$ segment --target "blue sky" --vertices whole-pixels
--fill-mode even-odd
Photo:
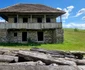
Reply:
[[[13,5],[19,3],[31,3],[38,4],[42,4],[53,7],[54,8],[56,8],[64,10],[66,13],[67,14],[63,15],[63,27],[72,28],[73,27],[74,28],[78,28],[85,29],[85,0],[0,0],[0,8],[2,8]],[[1,18],[0,21],[3,21]]]

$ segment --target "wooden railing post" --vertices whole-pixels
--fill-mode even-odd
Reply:
[[[32,23],[32,15],[30,15],[30,23]]]

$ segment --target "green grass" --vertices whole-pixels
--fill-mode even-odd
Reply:
[[[82,30],[74,31],[74,29],[64,29],[64,43],[62,44],[45,44],[47,45],[43,44],[40,46],[39,47],[48,49],[52,49],[55,50],[56,49],[69,51],[70,50],[74,51],[72,50],[76,51],[74,50],[79,51],[85,51],[85,30]]]
[[[71,51],[69,50],[76,51],[74,50],[79,51],[85,51],[85,30],[78,30],[74,31],[74,29],[64,29],[64,43],[60,44],[38,44],[34,43],[26,44],[5,44],[1,43],[0,46],[0,48],[7,48],[20,49],[28,49],[34,47],[42,48],[52,50],[60,50]]]

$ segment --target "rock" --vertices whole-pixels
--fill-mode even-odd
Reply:
[[[77,65],[85,65],[85,60],[77,60],[75,61]]]
[[[4,49],[0,49],[0,55],[7,55],[16,56],[18,51],[19,50],[14,50]]]
[[[58,64],[53,63],[48,66],[58,66]]]
[[[72,58],[76,57],[69,52],[62,51],[58,50],[47,50],[39,48],[33,48],[31,49],[30,50],[30,51],[34,51],[47,54],[51,54],[52,57],[62,58],[66,57]]]
[[[37,61],[36,64],[37,65],[44,65],[46,64],[41,61]]]
[[[0,70],[79,70],[77,66],[76,67],[72,66],[50,66],[42,65],[44,66],[38,65],[26,65],[25,63],[25,65],[10,63],[12,64],[7,64],[3,65],[5,64],[0,65]]]
[[[0,55],[0,62],[18,62],[18,57],[7,55]]]
[[[61,65],[74,65],[75,66],[76,65],[75,62],[69,61],[62,59],[55,59],[51,56],[47,54],[37,52],[27,51],[19,51],[18,56],[22,57],[29,61],[29,58],[32,58],[33,61],[37,61],[40,60],[46,64],[48,65],[52,63],[55,63]],[[72,62],[72,63],[71,64],[71,62]]]
[[[36,65],[37,62],[30,61],[28,62],[23,62],[11,63],[8,65],[32,65],[32,66]]]
[[[85,70],[85,65],[81,66],[78,66],[79,70]]]

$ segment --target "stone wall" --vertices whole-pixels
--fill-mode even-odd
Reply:
[[[11,30],[11,32],[9,29],[8,34],[8,38],[9,42],[15,42],[13,43],[19,42],[17,43],[22,43],[22,32],[27,32],[27,39],[29,39],[34,42],[40,42],[38,41],[37,32],[39,31],[40,33],[40,30]],[[43,42],[40,43],[52,43],[54,38],[53,37],[53,31],[55,30],[41,30],[43,33],[43,38],[44,36]],[[14,33],[17,33],[17,36],[14,37]]]
[[[27,40],[30,39],[33,41],[37,41],[37,32],[35,31],[23,30],[10,30],[12,31],[9,30],[8,34],[8,38],[9,42],[10,42],[14,43],[12,42],[17,43],[22,43],[22,32],[27,32]],[[17,36],[14,36],[14,33],[17,33]],[[26,41],[26,43],[27,43],[27,42]]]
[[[18,43],[22,43],[22,32],[27,32],[27,40],[29,39],[34,42],[39,42],[38,39],[37,32],[40,31],[38,32],[42,31],[43,33],[43,42],[40,43],[62,43],[64,38],[62,37],[64,37],[63,34],[63,29],[58,29],[44,30],[7,30],[3,29],[1,30],[0,31],[0,42],[7,42]],[[17,36],[14,36],[14,33],[17,33]],[[29,41],[25,42],[27,43]]]
[[[7,30],[3,29],[0,29],[0,42],[7,42]]]
[[[28,39],[32,40],[34,42],[38,41],[37,40],[37,31],[28,31]]]
[[[44,32],[44,42],[47,43],[52,43],[52,31],[54,30],[47,30],[45,31]]]
[[[56,34],[56,42],[59,43],[63,43],[64,39],[64,33],[63,29],[57,29],[55,30]]]

